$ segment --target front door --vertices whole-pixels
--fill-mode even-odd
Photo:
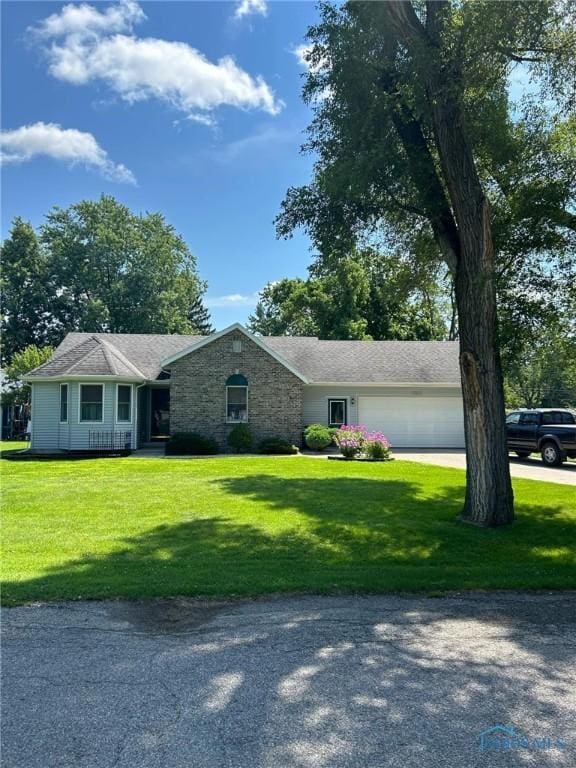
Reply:
[[[151,397],[151,423],[150,434],[152,439],[168,438],[170,434],[170,390],[167,388],[150,389]]]

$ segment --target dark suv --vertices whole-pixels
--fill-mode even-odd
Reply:
[[[540,452],[543,462],[550,466],[559,466],[567,457],[576,458],[576,415],[572,411],[564,409],[543,409],[538,409],[513,411],[507,415],[506,422],[508,446],[509,450],[514,452],[521,458],[525,458],[534,452]]]

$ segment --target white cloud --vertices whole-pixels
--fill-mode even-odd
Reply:
[[[329,61],[325,58],[321,58],[318,62],[312,63],[309,58],[313,48],[312,45],[301,44],[292,48],[291,52],[296,58],[300,66],[309,72],[314,73],[318,73],[327,68]],[[314,95],[314,100],[320,102],[330,97],[332,93],[332,89],[328,86]]]
[[[116,164],[109,159],[106,151],[101,148],[92,134],[74,129],[65,129],[54,123],[38,122],[34,124],[0,132],[0,146],[2,163],[17,163],[29,161],[38,156],[45,156],[74,165],[80,165],[97,170],[105,177],[111,180],[124,183],[136,184],[135,178],[131,171],[121,164]]]
[[[255,307],[259,299],[259,294],[255,292],[251,294],[246,294],[236,293],[213,298],[207,297],[204,302],[205,306],[209,308],[238,307]]]
[[[276,115],[283,106],[261,75],[253,77],[236,64],[233,58],[226,56],[213,63],[200,52],[186,43],[153,38],[139,38],[132,34],[132,26],[146,18],[138,5],[131,0],[125,1],[102,12],[89,5],[66,5],[62,11],[47,18],[32,33],[43,43],[49,64],[49,71],[55,78],[79,85],[100,81],[106,83],[116,94],[129,103],[152,99],[163,101],[184,112],[194,115],[197,122],[199,114],[207,113],[223,105],[246,109],[257,109]]]
[[[302,44],[295,47],[291,51],[296,58],[299,64],[304,68],[309,69],[309,64],[306,58],[313,46],[309,45]]]
[[[145,15],[137,3],[132,0],[120,0],[118,5],[108,7],[103,13],[88,4],[75,5],[71,4],[65,5],[59,13],[52,14],[41,23],[35,31],[41,36],[49,38],[67,35],[80,34],[82,35],[131,31],[134,24],[145,19]]]
[[[268,8],[267,5],[267,0],[241,0],[237,4],[234,15],[238,19],[251,14],[258,14],[266,16]]]

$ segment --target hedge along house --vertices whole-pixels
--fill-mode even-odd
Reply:
[[[209,336],[137,334],[69,333],[51,359],[25,377],[32,388],[31,450],[40,452],[87,450],[98,448],[137,448],[179,432],[196,432],[215,439],[226,451],[228,434],[235,424],[246,422],[256,442],[267,437],[282,437],[300,446],[303,428],[313,422],[337,427],[343,423],[359,423],[386,433],[394,447],[435,448],[461,447],[465,444],[457,342],[384,341],[327,341],[309,337],[256,337],[238,323]]]

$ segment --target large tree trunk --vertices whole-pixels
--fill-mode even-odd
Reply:
[[[474,218],[465,225],[466,233],[461,230],[462,248],[460,261],[455,278],[455,288],[458,310],[460,342],[460,363],[463,393],[467,464],[466,496],[462,519],[482,526],[497,526],[512,522],[514,514],[506,435],[502,374],[496,335],[496,300],[491,261],[491,241],[489,235],[489,217],[486,202]],[[479,218],[483,226],[479,230]]]
[[[483,526],[496,526],[512,522],[514,515],[505,428],[503,382],[498,349],[494,263],[489,207],[475,166],[473,154],[468,143],[463,107],[464,83],[461,71],[462,62],[458,47],[452,44],[458,33],[452,26],[451,4],[445,0],[426,0],[426,26],[423,25],[410,0],[388,0],[385,6],[389,22],[401,44],[411,54],[416,74],[424,86],[432,121],[434,140],[442,171],[441,178],[431,191],[442,209],[446,189],[450,206],[443,219],[454,220],[453,227],[439,227],[437,216],[428,214],[434,233],[454,277],[455,295],[458,312],[467,463],[467,484],[463,520]],[[430,151],[420,151],[420,159],[429,162]],[[423,174],[416,172],[413,177],[416,188]],[[406,146],[410,138],[398,131]],[[413,141],[406,147],[410,158],[410,147],[418,148]],[[420,190],[425,201],[429,190]],[[428,176],[433,178],[437,173],[429,171]]]
[[[513,501],[506,436],[503,380],[497,338],[497,312],[493,247],[489,207],[476,171],[472,153],[467,143],[462,111],[459,99],[454,97],[455,89],[451,73],[442,72],[431,83],[430,93],[436,141],[445,180],[458,228],[460,249],[454,282],[459,324],[460,353],[467,463],[467,482],[463,520],[482,526],[496,526],[510,523],[514,520]]]

